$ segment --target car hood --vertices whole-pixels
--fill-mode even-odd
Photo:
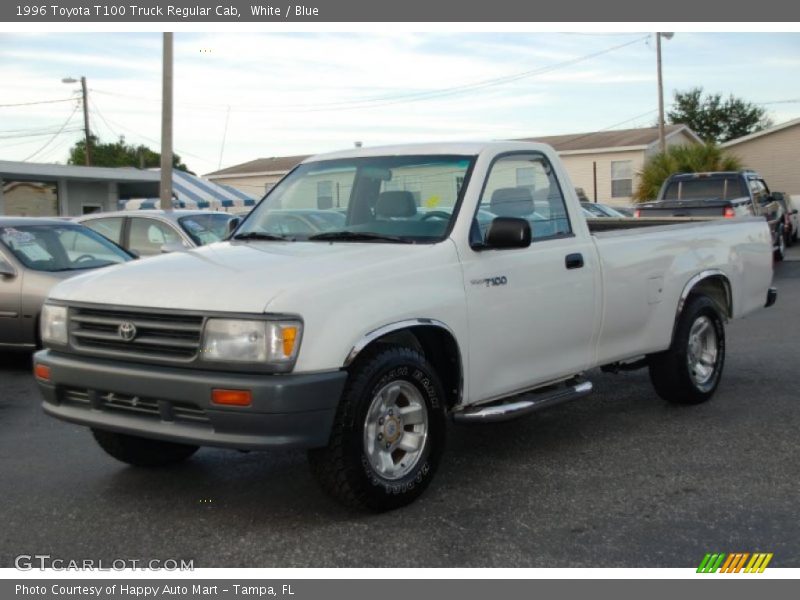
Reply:
[[[335,280],[365,275],[377,267],[382,271],[392,263],[402,263],[431,250],[431,245],[379,243],[277,242],[250,241],[246,242],[222,242],[203,247],[130,262],[119,266],[91,272],[62,282],[51,291],[50,298],[66,302],[106,304],[129,307],[158,308],[178,308],[187,310],[255,313],[264,312],[270,303],[283,292],[311,285],[319,286]]]

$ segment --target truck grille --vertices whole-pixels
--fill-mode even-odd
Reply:
[[[71,307],[70,312],[70,337],[72,345],[75,349],[116,356],[177,361],[183,362],[192,360],[199,354],[203,321],[203,316],[128,310],[113,310],[79,307]]]
[[[193,405],[185,403],[174,402],[121,394],[91,391],[86,389],[66,388],[60,392],[60,401],[67,405],[110,412],[134,414],[170,422],[189,422],[210,423],[209,418],[203,409]]]

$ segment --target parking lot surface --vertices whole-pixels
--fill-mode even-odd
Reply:
[[[591,371],[595,394],[507,424],[450,426],[447,452],[430,489],[415,505],[379,516],[344,510],[321,493],[313,481],[302,452],[254,453],[203,449],[190,461],[177,467],[148,471],[125,466],[105,455],[95,444],[88,430],[44,417],[30,369],[30,357],[0,354],[0,481],[2,516],[0,531],[0,566],[11,567],[18,554],[46,554],[65,559],[193,559],[196,567],[695,567],[706,552],[774,552],[773,567],[800,567],[800,476],[798,378],[800,371],[800,261],[777,266],[778,304],[728,326],[727,362],[721,385],[713,401],[696,407],[670,406],[653,393],[646,371],[614,375]]]

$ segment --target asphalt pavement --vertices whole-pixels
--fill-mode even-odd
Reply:
[[[728,325],[727,363],[720,388],[712,401],[697,407],[675,407],[660,400],[652,390],[646,371],[617,375],[590,372],[596,392],[590,397],[505,424],[450,426],[446,453],[432,486],[416,504],[388,514],[364,514],[343,509],[319,491],[310,474],[303,452],[248,453],[204,448],[184,465],[150,472],[115,462],[96,446],[88,430],[43,416],[30,369],[30,357],[0,354],[0,567],[11,567],[18,554],[46,554],[65,559],[192,559],[197,567],[694,567],[706,552],[774,552],[772,567],[800,567],[800,478],[798,378],[800,367],[800,261],[778,265],[775,281],[780,293],[776,306]]]

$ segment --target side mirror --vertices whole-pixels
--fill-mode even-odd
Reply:
[[[0,259],[0,277],[7,278],[5,277],[11,278],[15,277],[17,274],[15,269],[9,263],[2,259]]]
[[[169,242],[161,246],[160,250],[162,254],[169,253],[177,252],[188,249],[187,246],[182,242]]]
[[[226,238],[230,238],[236,230],[241,223],[243,219],[237,216],[229,220],[227,224],[227,234]]]
[[[529,221],[523,218],[511,217],[496,217],[492,221],[487,232],[484,248],[493,249],[524,248],[530,246],[532,237],[530,225]]]

